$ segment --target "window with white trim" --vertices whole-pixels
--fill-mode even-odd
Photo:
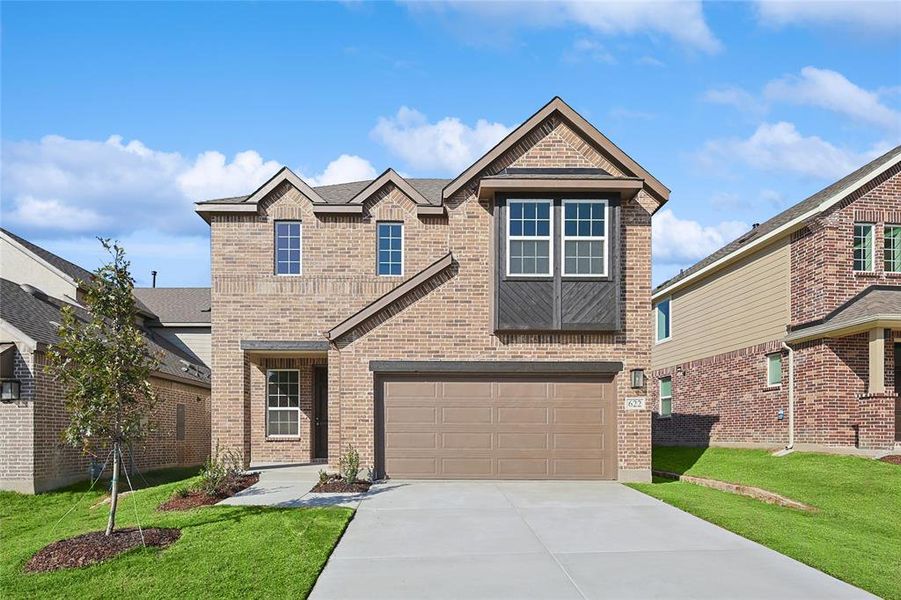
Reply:
[[[563,276],[589,276],[602,277],[607,275],[608,238],[607,233],[607,200],[563,200]]]
[[[299,370],[288,370],[274,369],[267,371],[267,437],[299,437],[299,418],[300,414],[299,401]]]
[[[671,335],[671,298],[659,301],[655,308],[656,326],[656,340],[658,343],[670,339]]]
[[[275,221],[275,271],[277,275],[300,275],[302,271],[301,265],[302,255],[301,243],[302,239],[302,227],[300,221]]]
[[[552,200],[511,200],[508,202],[507,219],[507,274],[514,276],[549,276],[553,275],[552,248]]]
[[[659,396],[660,400],[659,415],[661,417],[670,417],[672,414],[672,378],[668,376],[659,379]]]
[[[855,271],[868,272],[874,271],[874,224],[870,223],[855,223],[854,228],[853,251],[853,268]]]
[[[377,273],[381,276],[403,276],[403,223],[397,222],[381,222],[377,224],[378,256]]]
[[[886,272],[895,273],[901,273],[901,225],[886,225],[884,231],[884,268]]]
[[[767,387],[777,387],[781,385],[782,381],[782,353],[775,353],[767,355]]]

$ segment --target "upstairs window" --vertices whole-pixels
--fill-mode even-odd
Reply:
[[[301,244],[302,229],[300,221],[276,221],[275,226],[275,271],[277,275],[300,275],[302,271],[301,266],[301,259],[302,255]]]
[[[886,225],[884,232],[884,268],[886,272],[897,273],[901,273],[901,225]]]
[[[656,342],[662,342],[671,338],[671,299],[668,298],[657,303],[655,311],[656,315]]]
[[[564,221],[563,228],[563,276],[589,276],[602,277],[607,275],[607,202],[603,200],[563,200]]]
[[[874,225],[871,223],[854,223],[854,229],[853,252],[853,268],[855,271],[868,272],[874,271]]]
[[[552,225],[550,200],[511,200],[508,205],[507,274],[517,276],[552,276]]]
[[[659,416],[662,417],[671,417],[672,413],[672,377],[664,377],[659,379],[659,395],[660,399]]]
[[[378,256],[377,273],[381,276],[403,276],[403,223],[378,223],[377,229],[378,247]]]

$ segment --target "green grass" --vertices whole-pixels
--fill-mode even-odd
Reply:
[[[340,508],[284,509],[252,507],[204,507],[182,512],[159,513],[154,509],[179,487],[194,482],[184,478],[188,471],[164,471],[148,475],[145,489],[120,500],[117,527],[134,526],[136,505],[142,526],[179,527],[183,536],[166,550],[137,549],[99,565],[50,573],[26,574],[21,570],[30,557],[47,543],[105,527],[108,507],[89,508],[104,496],[82,484],[61,491],[30,496],[0,491],[0,595],[4,598],[129,598],[206,597],[241,598],[306,597],[350,519],[352,510]],[[77,503],[77,508],[65,517],[66,512]]]
[[[749,498],[681,482],[656,479],[650,484],[631,484],[634,488],[882,597],[901,600],[901,467],[863,458],[797,452],[778,459],[765,451],[712,448],[707,449],[656,447],[653,456],[654,469],[760,487],[816,507],[820,511],[809,513],[767,504]]]

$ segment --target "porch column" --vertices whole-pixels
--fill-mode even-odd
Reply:
[[[877,328],[869,331],[869,375],[868,394],[881,394],[886,391],[885,380],[885,330],[882,328]]]

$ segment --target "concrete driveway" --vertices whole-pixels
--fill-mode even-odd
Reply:
[[[619,484],[599,482],[393,482],[377,485],[363,501],[312,592],[312,599],[390,598],[394,599],[481,598],[784,598],[870,598],[868,594],[811,568]]]

